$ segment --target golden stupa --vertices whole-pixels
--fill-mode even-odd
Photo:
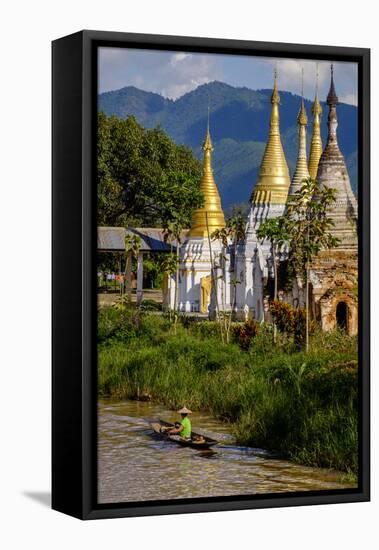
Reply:
[[[255,187],[252,199],[254,203],[262,203],[285,204],[287,197],[290,184],[290,179],[288,167],[281,142],[279,122],[279,109],[280,97],[278,92],[277,75],[275,71],[274,87],[271,98],[272,108],[270,122],[269,135],[260,169],[258,181]]]
[[[206,137],[202,147],[204,152],[203,165],[203,170],[202,179],[200,185],[200,189],[204,196],[204,203],[203,207],[195,210],[192,215],[191,228],[188,236],[197,237],[208,237],[208,231],[210,236],[215,230],[225,228],[225,222],[224,214],[222,209],[220,196],[213,176],[212,163],[212,153],[213,149],[208,122]]]
[[[322,108],[318,98],[318,82],[316,86],[316,91],[315,98],[312,109],[313,119],[313,130],[310,149],[310,153],[308,166],[309,170],[310,176],[314,181],[317,176],[318,167],[321,156],[323,151],[321,135],[320,128],[320,118],[322,114]],[[318,74],[317,79],[318,81]]]

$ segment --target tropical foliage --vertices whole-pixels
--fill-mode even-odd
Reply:
[[[241,349],[247,351],[250,347],[252,343],[254,338],[258,335],[260,326],[261,325],[252,319],[248,319],[248,320],[241,324],[236,324],[233,328],[233,335],[236,342],[237,342]]]
[[[270,303],[270,311],[275,323],[275,325],[279,331],[294,337],[294,341],[299,348],[301,348],[306,338],[306,311],[301,308],[293,308],[290,304],[276,300],[275,300]]]
[[[98,164],[97,182],[98,208],[98,225],[118,226],[122,225],[163,226],[179,216],[185,226],[189,225],[191,213],[194,208],[201,206],[203,199],[199,189],[201,166],[199,162],[187,147],[176,145],[161,128],[145,129],[131,115],[125,121],[114,116],[108,117],[99,112],[98,121],[97,160]]]

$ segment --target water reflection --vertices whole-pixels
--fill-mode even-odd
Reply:
[[[235,445],[227,424],[222,423],[204,414],[196,413],[192,414],[192,424],[195,431],[200,431],[221,442],[214,450],[199,451],[170,443],[152,435],[148,422],[152,419],[161,418],[170,421],[176,420],[178,415],[151,403],[132,401],[117,402],[101,401],[99,406],[98,477],[98,503],[109,503],[195,497],[221,496],[348,488],[352,485],[340,483],[338,472],[301,466],[272,456],[262,449],[254,449]]]

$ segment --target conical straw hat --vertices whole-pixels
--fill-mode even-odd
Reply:
[[[177,412],[180,414],[188,414],[192,413],[192,411],[185,407],[184,407]]]

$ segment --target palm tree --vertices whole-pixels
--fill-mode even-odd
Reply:
[[[175,313],[175,328],[178,316],[177,313],[179,308],[178,301],[179,277],[180,248],[183,225],[178,217],[177,219],[166,222],[163,227],[164,241],[165,243],[169,242],[171,249],[170,256],[166,262],[169,267],[167,271],[171,275],[175,273],[174,304],[173,309]],[[176,241],[176,251],[174,256],[173,252],[173,242]],[[171,306],[170,308],[170,321],[171,319]]]

